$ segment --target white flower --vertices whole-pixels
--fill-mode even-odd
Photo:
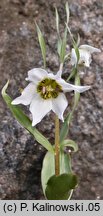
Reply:
[[[101,52],[101,50],[97,48],[87,45],[82,45],[79,47],[79,51],[80,57],[78,64],[81,65],[83,65],[87,67],[89,67],[92,60],[91,58],[91,54],[95,52]],[[75,51],[75,50],[73,47],[71,54],[71,63],[72,65],[76,65],[77,63],[77,57]]]
[[[28,72],[28,77],[25,79],[29,81],[31,81],[30,82],[26,88],[23,91],[21,95],[12,101],[13,106],[14,105],[21,104],[26,105],[30,105],[30,111],[32,114],[33,119],[32,124],[32,126],[34,126],[41,121],[44,116],[51,110],[58,115],[59,119],[64,120],[63,118],[63,114],[68,104],[68,102],[66,98],[64,93],[67,92],[74,90],[75,91],[79,92],[83,92],[89,89],[91,87],[89,86],[76,86],[68,83],[64,81],[61,77],[61,73],[59,70],[58,72],[55,76],[51,73],[48,74],[47,71],[44,70],[39,68],[34,68],[36,69],[33,69]]]

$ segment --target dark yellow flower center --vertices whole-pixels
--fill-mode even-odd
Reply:
[[[46,78],[44,79],[38,83],[37,87],[37,91],[43,99],[57,98],[60,92],[62,92],[62,86],[57,83],[54,79]]]

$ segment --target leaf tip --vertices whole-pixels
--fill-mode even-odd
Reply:
[[[4,86],[1,91],[1,95],[4,96],[6,93],[6,88],[7,90],[9,83],[9,79]]]

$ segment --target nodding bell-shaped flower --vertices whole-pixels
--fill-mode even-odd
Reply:
[[[97,48],[87,45],[81,45],[79,48],[79,50],[80,58],[78,63],[79,65],[89,67],[92,60],[91,55],[92,53],[96,53],[97,51],[97,53],[101,52],[101,50]],[[73,47],[71,54],[71,64],[76,66],[77,62],[77,56],[75,52],[75,50]]]
[[[70,84],[64,81],[61,77],[61,71],[57,71],[59,72],[55,75],[51,73],[47,73],[47,71],[43,69],[39,68],[34,68],[28,72],[28,77],[25,79],[31,82],[27,85],[27,86],[22,92],[21,96],[18,97],[12,101],[13,106],[14,105],[21,104],[26,105],[30,105],[30,111],[32,114],[32,126],[34,126],[41,121],[44,116],[51,110],[55,113],[56,113],[59,119],[64,120],[63,115],[64,112],[68,104],[68,102],[65,96],[65,92],[68,92],[73,90],[79,92],[83,92],[89,89],[91,87],[89,86],[78,86]]]

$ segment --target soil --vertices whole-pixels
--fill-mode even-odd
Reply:
[[[71,18],[70,19],[70,28],[75,37],[77,37],[78,32],[81,38],[81,44],[88,44],[100,48],[102,52],[99,54],[93,54],[93,59],[90,68],[80,70],[81,84],[92,86],[91,90],[81,95],[81,99],[78,108],[75,113],[71,126],[69,137],[77,142],[80,150],[76,153],[72,153],[72,167],[74,171],[79,177],[79,185],[75,190],[72,199],[78,200],[93,199],[103,199],[103,1],[101,0],[69,0]],[[56,45],[57,37],[55,25],[55,6],[57,6],[60,15],[61,23],[60,25],[62,33],[64,28],[66,19],[64,10],[65,0],[0,0],[0,86],[1,89],[9,78],[10,82],[8,91],[12,98],[17,97],[20,93],[19,89],[25,87],[26,85],[25,77],[27,76],[27,71],[34,67],[42,67],[43,65],[36,31],[35,22],[36,20],[44,34],[47,45],[47,67],[49,71],[57,72],[59,65],[58,57],[56,51]],[[0,199],[6,199],[10,200],[15,199],[28,200],[44,199],[41,186],[40,175],[43,158],[46,152],[42,146],[36,142],[33,138],[25,129],[21,127],[13,117],[0,95]],[[37,127],[39,130],[53,142],[54,138],[54,122],[53,113],[49,113]],[[65,66],[64,75],[65,78],[70,72],[70,66],[69,63]],[[68,38],[68,49],[71,49],[71,43],[69,35]]]

